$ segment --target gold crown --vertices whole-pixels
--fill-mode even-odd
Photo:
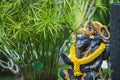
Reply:
[[[89,37],[93,36],[97,31],[100,35],[100,36],[104,38],[105,39],[110,39],[110,33],[107,28],[107,27],[96,21],[92,22],[90,22],[86,21],[86,22],[83,26],[82,28],[77,29],[77,34],[85,34],[89,36]],[[105,32],[107,32],[107,36],[105,36]]]
[[[90,27],[92,27],[91,22],[86,21],[82,28],[80,28],[77,30],[77,34],[85,34],[89,36],[90,36],[96,32],[94,30],[90,30]],[[92,28],[91,29],[92,29]]]

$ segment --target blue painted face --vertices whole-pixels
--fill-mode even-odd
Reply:
[[[82,49],[89,45],[91,40],[92,39],[88,38],[90,37],[84,34],[77,34],[76,37],[76,46],[78,49]]]

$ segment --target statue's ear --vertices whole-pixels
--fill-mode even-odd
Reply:
[[[61,56],[65,64],[70,65],[72,66],[73,64],[70,60],[68,56],[66,55],[64,54],[66,53],[62,53]]]
[[[105,39],[107,40],[110,39],[110,33],[107,27],[103,25],[100,29],[99,31],[101,36]]]

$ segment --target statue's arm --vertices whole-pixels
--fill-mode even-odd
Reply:
[[[85,72],[88,71],[96,69],[100,67],[102,63],[103,59],[102,61],[102,56],[99,56],[98,58],[93,61],[93,62],[88,65],[85,65],[85,66],[80,69]]]
[[[102,56],[100,56],[96,59],[95,59],[92,65],[90,65],[90,69],[92,69],[99,68],[101,65],[103,61]]]
[[[70,60],[68,56],[67,56],[63,53],[62,52],[61,56],[65,64],[70,65],[72,66],[73,64]]]
[[[102,60],[102,55],[98,56],[95,60],[88,64],[87,64],[81,68],[81,70],[86,72],[87,71],[94,70],[92,69],[99,68],[101,66],[103,59]],[[93,47],[91,51],[91,53],[95,51],[97,48],[98,50],[99,45],[97,45]]]
[[[91,65],[89,67],[90,69],[94,69],[100,67],[103,61],[102,56],[104,55],[102,55],[98,56],[92,63],[91,61]],[[95,46],[91,51],[94,52],[97,48],[98,50],[99,45]]]
[[[110,45],[106,47],[105,51],[104,51],[102,56],[103,60],[107,60],[110,54]]]

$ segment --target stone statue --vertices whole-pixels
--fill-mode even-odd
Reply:
[[[110,43],[109,38],[110,40],[110,34],[108,30],[105,26],[98,22],[86,22],[83,26],[83,27],[77,30],[76,39],[75,43],[71,46],[70,53],[70,57],[66,56],[63,52],[61,55],[62,58],[65,63],[66,64],[71,66],[71,68],[70,69],[66,69],[61,71],[60,74],[63,79],[64,80],[97,80],[102,78],[101,65],[103,61],[104,60],[105,60],[109,57],[110,49]]]

